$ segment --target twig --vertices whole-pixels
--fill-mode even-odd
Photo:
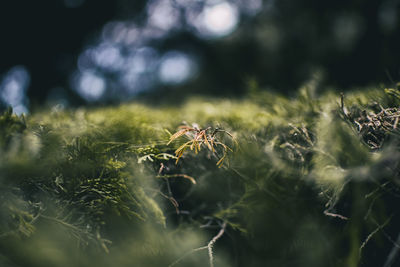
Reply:
[[[168,266],[169,267],[175,266],[177,264],[183,259],[188,256],[194,253],[195,252],[206,249],[209,247],[207,246],[202,246],[204,247],[200,247],[187,252],[182,256]]]
[[[389,217],[382,225],[378,225],[378,226],[374,231],[370,233],[361,245],[359,249],[359,254],[361,257],[361,253],[363,249],[367,244],[370,239],[378,232],[384,228],[390,221],[392,217]]]
[[[187,252],[182,256],[176,260],[167,267],[171,267],[174,266],[177,264],[182,260],[189,255],[193,254],[195,252],[203,250],[208,249],[209,263],[210,267],[214,267],[213,247],[216,242],[219,238],[221,238],[225,231],[226,227],[226,222],[224,222],[221,227],[220,231],[211,239],[207,245],[208,246],[205,246],[193,249]]]
[[[178,214],[180,213],[179,208],[179,204],[176,200],[172,195],[172,193],[169,195],[171,196],[169,196],[165,194],[159,190],[154,189],[150,188],[146,188],[148,189],[146,190],[153,191],[159,194],[163,197],[169,200],[174,207],[177,215]]]
[[[390,242],[396,247],[399,249],[400,249],[400,245],[397,242],[400,240],[395,241],[392,239],[390,235],[386,233],[384,229],[381,230],[383,234],[387,239]],[[379,225],[376,220],[372,217],[369,219],[371,219],[373,223],[377,226],[379,226]]]
[[[160,191],[159,193],[166,198],[170,200],[170,201],[173,205],[175,208],[177,214],[179,214],[179,205],[178,203],[173,196],[169,181],[165,176],[164,178],[163,178],[166,184],[168,193],[168,196],[164,194]],[[158,172],[158,176],[162,177],[163,176],[162,173],[165,168],[164,164],[162,162],[160,165],[160,168]]]
[[[335,217],[333,218],[338,218],[344,220],[348,220],[348,217],[346,217],[342,215],[338,214],[325,211],[324,210],[324,214],[328,216]]]
[[[166,175],[157,175],[156,178],[165,178],[163,179],[172,178],[184,178],[189,180],[194,184],[196,184],[196,182],[194,178],[188,175],[184,174],[170,174]]]
[[[224,222],[221,229],[220,230],[217,235],[212,238],[212,240],[208,243],[207,248],[208,246],[208,251],[209,257],[210,267],[214,267],[213,258],[213,246],[218,239],[224,234],[226,226],[226,222]]]

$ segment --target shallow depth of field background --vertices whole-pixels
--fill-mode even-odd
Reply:
[[[44,105],[63,107],[91,104],[105,104],[137,99],[144,96],[152,101],[176,101],[192,94],[239,96],[245,93],[251,83],[255,83],[261,88],[290,94],[316,73],[321,76],[323,88],[333,87],[341,90],[380,83],[390,83],[399,80],[400,37],[399,0],[336,1],[324,2],[313,0],[290,1],[286,0],[141,0],[136,1],[122,0],[111,1],[95,0],[51,0],[35,2],[24,0],[5,1],[0,4],[0,100],[3,106],[12,105],[16,113],[26,113]]]
[[[400,115],[400,0],[347,0],[329,1],[307,0],[47,0],[39,1],[15,0],[0,2],[0,266],[12,267],[127,266],[192,266],[355,267],[396,266],[399,262],[400,139],[399,121]],[[222,231],[212,250],[204,247]],[[175,134],[183,126],[192,129],[181,136]],[[186,150],[177,161],[181,146]]]

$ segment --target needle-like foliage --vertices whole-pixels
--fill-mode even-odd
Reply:
[[[0,266],[183,266],[339,266],[398,266],[400,173],[399,119],[400,95],[398,87],[385,90],[373,89],[341,95],[335,92],[318,93],[318,83],[311,82],[300,88],[296,97],[290,98],[267,92],[253,91],[242,100],[191,99],[181,106],[150,107],[138,104],[90,109],[36,112],[26,117],[13,115],[11,110],[0,115]],[[197,123],[182,125],[183,120]]]

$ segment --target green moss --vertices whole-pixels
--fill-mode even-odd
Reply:
[[[190,251],[206,245],[219,230],[223,222],[227,223],[226,233],[215,245],[216,262],[222,266],[343,266],[369,266],[386,258],[391,244],[387,237],[397,232],[394,226],[398,221],[393,204],[397,201],[399,178],[397,163],[399,159],[397,126],[382,113],[380,119],[392,123],[392,128],[384,128],[379,149],[371,147],[368,134],[361,132],[358,126],[363,110],[377,114],[376,102],[385,108],[396,108],[397,91],[374,89],[347,93],[342,101],[339,93],[329,92],[318,95],[315,84],[311,82],[300,89],[296,97],[288,98],[272,93],[255,91],[242,100],[192,98],[180,106],[152,107],[135,103],[115,107],[34,113],[26,118],[14,116],[10,110],[0,117],[0,191],[2,201],[0,207],[0,253],[9,261],[22,266],[165,266],[186,255],[179,264],[201,266],[208,260],[207,253]],[[229,136],[221,136],[220,141],[236,149],[228,153],[221,169],[216,164],[221,155],[211,149],[202,149],[197,155],[191,148],[185,151],[177,164],[174,152],[189,137],[183,136],[168,145],[169,138],[181,125],[193,123],[201,128],[224,129],[233,135],[238,144],[233,144]],[[366,238],[388,219],[387,232],[376,231],[373,237]],[[381,249],[386,253],[370,254],[366,252]],[[18,256],[26,252],[25,260]]]

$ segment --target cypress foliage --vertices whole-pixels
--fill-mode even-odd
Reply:
[[[332,91],[317,95],[315,83],[311,82],[300,89],[297,96],[291,99],[271,93],[254,90],[243,100],[191,99],[181,106],[151,107],[134,103],[117,107],[60,111],[43,111],[24,117],[14,116],[11,109],[0,116],[0,265],[5,266],[167,266],[323,266],[394,266],[398,263],[398,218],[397,209],[399,190],[399,89],[372,89],[341,95]]]

